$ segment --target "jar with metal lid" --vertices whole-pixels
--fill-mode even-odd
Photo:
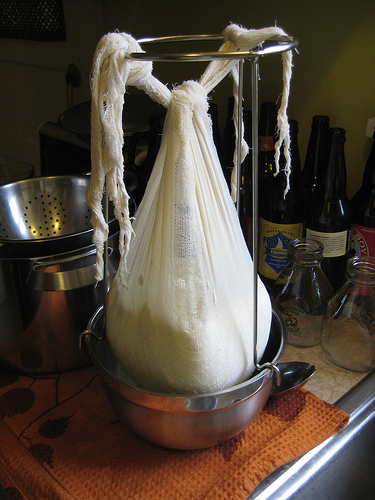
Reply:
[[[355,257],[348,260],[347,268],[348,280],[337,292],[329,302],[323,321],[321,337],[321,343],[324,353],[330,362],[338,366],[355,371],[362,372],[370,371],[375,368],[375,257]]]
[[[289,243],[288,250],[289,264],[278,277],[275,284],[274,295],[275,304],[283,315],[288,328],[288,343],[295,346],[308,347],[313,346],[319,343],[323,315],[329,300],[332,296],[333,290],[320,265],[323,255],[323,245],[316,240],[304,238],[298,238]]]

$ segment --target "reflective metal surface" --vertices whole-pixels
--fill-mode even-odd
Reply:
[[[86,202],[86,197],[90,181],[90,176],[57,176],[33,178],[0,186],[0,259],[42,257],[75,250],[90,245],[92,241],[91,211]],[[118,226],[111,213],[110,218],[111,235]]]
[[[256,49],[248,51],[223,52],[217,51],[213,52],[167,53],[160,54],[156,53],[133,53],[132,58],[139,60],[174,62],[182,61],[186,62],[207,61],[211,61],[216,59],[233,60],[249,59],[272,54],[284,52],[291,50],[298,45],[298,41],[292,37],[288,36],[281,36],[267,40],[260,46]],[[213,40],[223,40],[222,35],[212,34],[203,34],[201,35],[182,35],[139,39],[138,42],[140,45],[154,43],[177,42]]]
[[[184,395],[162,394],[144,390],[135,384],[128,376],[116,360],[106,339],[100,340],[101,334],[102,308],[96,312],[85,331],[85,341],[89,355],[99,369],[106,395],[112,407],[121,420],[136,434],[149,441],[162,446],[178,449],[196,449],[209,447],[232,437],[248,426],[264,406],[271,392],[273,379],[273,369],[266,368],[241,384],[225,390],[207,394],[188,394]],[[286,331],[284,322],[278,313],[274,311],[270,338],[262,362],[271,362],[276,364],[281,357],[286,345]],[[90,335],[91,330],[96,335]]]
[[[278,367],[280,375],[280,381],[279,385],[274,384],[272,391],[272,395],[284,394],[286,392],[302,387],[313,375],[315,371],[315,366],[309,363],[295,361],[295,362],[278,363]]]
[[[51,373],[62,372],[80,368],[91,364],[91,360],[84,350],[79,349],[78,341],[79,335],[96,309],[103,303],[105,296],[105,286],[103,282],[97,284],[94,276],[96,253],[93,246],[77,251],[40,259],[0,259],[0,368],[25,373]],[[108,259],[108,274],[112,277],[117,269],[119,258],[117,250],[118,238],[117,234],[109,239],[110,255]]]
[[[350,420],[345,428],[292,464],[276,471],[263,481],[250,496],[247,500],[297,500],[301,499],[308,500],[352,500],[356,499],[372,500],[375,496],[375,373],[374,370],[337,402],[336,406],[350,414]]]

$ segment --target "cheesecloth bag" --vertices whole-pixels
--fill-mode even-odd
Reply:
[[[247,379],[254,369],[253,310],[252,282],[253,266],[241,229],[236,210],[225,181],[214,144],[208,110],[208,94],[231,70],[235,88],[238,83],[237,63],[232,60],[217,60],[210,63],[199,81],[187,81],[170,91],[153,76],[151,63],[128,58],[130,53],[144,51],[129,34],[108,34],[100,41],[95,55],[92,76],[92,171],[88,202],[93,211],[94,241],[97,246],[98,280],[102,277],[102,243],[108,235],[101,208],[104,180],[106,175],[108,196],[114,203],[121,230],[119,268],[108,295],[106,315],[106,335],[115,356],[131,378],[143,388],[165,393],[195,393],[210,392],[230,387]],[[167,112],[160,149],[143,198],[133,221],[129,219],[128,198],[123,180],[121,112],[127,85],[134,85],[167,108]],[[278,28],[254,31],[231,25],[224,31],[225,42],[219,50],[249,49],[267,38],[284,33]],[[265,288],[258,277],[258,361],[263,354],[270,332],[272,314],[271,301]],[[284,85],[284,116],[285,121],[287,96]],[[243,157],[247,151],[246,143],[241,142]],[[289,138],[287,129],[284,139],[285,143]],[[284,69],[290,63],[284,60]]]

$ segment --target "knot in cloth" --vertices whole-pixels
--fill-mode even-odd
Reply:
[[[120,78],[122,85],[140,86],[143,82],[151,77],[152,69],[152,62],[148,61],[139,61],[131,58],[131,54],[135,53],[144,52],[138,42],[131,36],[125,33],[110,33],[102,37],[98,45],[96,55],[96,62],[101,64],[101,73],[110,72],[112,77],[115,76],[115,79]]]
[[[170,113],[175,116],[175,123],[178,128],[178,132],[181,139],[184,143],[191,135],[191,130],[193,127],[193,116],[205,115],[208,111],[207,93],[201,84],[195,81],[186,81],[172,90],[171,94],[170,109]]]

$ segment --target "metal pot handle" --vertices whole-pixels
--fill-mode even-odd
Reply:
[[[28,281],[28,286],[40,291],[66,291],[96,284],[95,274],[96,272],[96,267],[95,263],[75,269],[72,269],[63,271],[53,270],[54,265],[58,268],[61,264],[68,263],[72,263],[90,257],[95,254],[95,250],[91,250],[81,254],[73,255],[66,258],[46,260],[40,260],[34,263]],[[109,266],[108,272],[109,276],[113,276],[116,270],[114,266]],[[113,253],[113,249],[108,247],[108,257],[110,262]]]

